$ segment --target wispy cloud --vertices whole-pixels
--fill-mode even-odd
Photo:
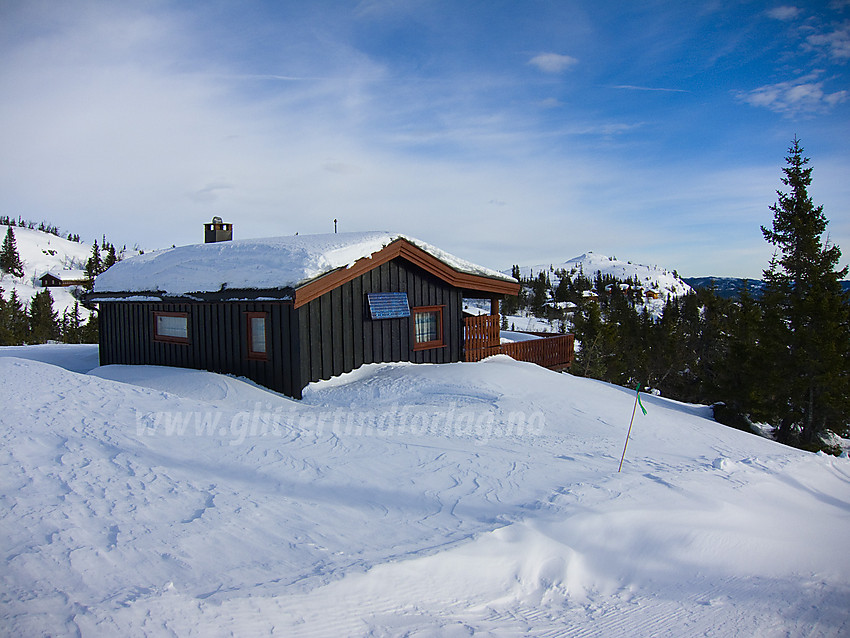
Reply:
[[[544,108],[549,109],[563,107],[564,103],[556,98],[550,97],[539,102],[539,105]]]
[[[802,13],[799,8],[792,6],[785,5],[771,9],[766,12],[769,17],[783,21],[788,21],[792,20]]]
[[[561,73],[574,66],[579,62],[577,58],[571,56],[554,53],[542,53],[532,58],[529,63],[544,72],[555,74]]]
[[[754,106],[767,108],[775,112],[789,116],[822,113],[829,110],[837,104],[846,101],[849,95],[847,90],[842,90],[829,93],[824,90],[824,81],[816,79],[822,74],[817,71],[795,80],[781,82],[762,86],[748,92],[737,92],[736,97],[741,101]]]
[[[689,91],[682,89],[655,87],[651,87],[632,85],[616,85],[609,87],[614,89],[659,92],[666,92],[689,93]]]
[[[198,190],[189,194],[190,199],[199,203],[211,203],[217,200],[221,191],[225,191],[233,189],[233,185],[222,179],[210,183]]]
[[[826,50],[830,57],[835,60],[841,62],[847,61],[850,57],[850,20],[848,20],[834,27],[831,31],[809,35],[806,39],[806,45],[813,50]]]

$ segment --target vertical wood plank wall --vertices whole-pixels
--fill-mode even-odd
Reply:
[[[289,301],[269,302],[100,302],[100,364],[132,364],[176,366],[244,376],[266,387],[299,399],[303,388],[309,382],[332,377],[354,369],[365,363],[403,361],[422,363],[443,363],[463,360],[462,291],[404,259],[396,259],[383,264],[297,309]],[[443,348],[414,351],[413,318],[371,320],[366,294],[372,292],[407,292],[410,306],[443,306]],[[188,313],[189,345],[154,341],[154,311]],[[268,312],[266,362],[248,358],[247,312]]]
[[[99,311],[101,365],[121,364],[161,365],[183,367],[244,376],[262,385],[291,396],[299,396],[303,386],[297,364],[299,343],[291,302],[163,303],[151,302],[102,302]],[[188,316],[189,344],[166,343],[154,341],[153,316],[156,311],[185,312]],[[248,359],[247,312],[267,312],[267,360]]]
[[[301,376],[305,383],[335,376],[354,369],[366,363],[402,361],[421,363],[443,363],[463,360],[463,346],[462,291],[403,259],[395,259],[369,271],[329,293],[304,305],[297,310],[301,332],[300,346],[302,355]],[[372,320],[366,294],[374,292],[406,292],[411,310],[417,306],[443,306],[443,326],[445,347],[418,351],[413,350],[414,341],[412,316],[407,318]]]

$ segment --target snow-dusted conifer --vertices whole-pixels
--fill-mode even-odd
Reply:
[[[24,272],[23,264],[18,252],[14,233],[12,227],[8,226],[6,235],[0,250],[0,268],[3,272],[16,277],[24,277]]]
[[[24,306],[18,296],[16,288],[12,288],[9,299],[2,304],[2,323],[5,329],[3,333],[4,345],[21,345],[28,339],[29,327],[28,318]]]
[[[824,237],[828,223],[821,206],[815,206],[808,193],[812,171],[796,136],[790,148],[782,182],[790,192],[777,191],[779,201],[770,207],[774,217],[771,228],[761,227],[765,239],[776,248],[776,256],[764,274],[766,285],[763,301],[765,306],[765,343],[782,378],[776,380],[777,415],[780,419],[778,437],[781,441],[813,448],[819,447],[820,436],[828,429],[843,430],[850,419],[850,333],[850,301],[841,288],[840,281],[849,271],[838,267],[841,249]]]
[[[53,300],[49,289],[44,288],[33,296],[30,306],[30,338],[33,343],[43,343],[47,341],[58,337],[59,329],[58,316],[56,312],[53,308]]]

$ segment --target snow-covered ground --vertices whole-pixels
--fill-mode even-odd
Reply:
[[[85,346],[77,351],[89,364],[75,365],[67,349],[20,358],[20,350],[3,351],[0,465],[0,626],[4,635],[299,636],[840,636],[850,634],[850,460],[805,453],[714,423],[707,408],[644,395],[648,416],[637,414],[622,473],[616,472],[635,398],[634,392],[499,357],[472,364],[376,364],[307,388],[303,402],[293,401],[232,377],[172,368],[111,366],[80,374],[95,359]]]
[[[508,331],[502,330],[500,333],[500,343],[508,343],[525,341],[536,340],[542,337],[522,332]]]
[[[560,332],[563,322],[560,320],[550,320],[533,316],[532,314],[526,311],[520,311],[522,314],[510,315],[506,316],[509,328],[516,331],[523,332],[549,332],[556,333]],[[572,326],[568,323],[563,327],[568,330]]]
[[[550,320],[538,317],[523,309],[520,314],[512,315],[502,315],[502,317],[507,319],[507,324],[512,331],[523,332],[559,332],[563,323],[561,320]],[[486,315],[490,314],[490,300],[463,299],[463,312],[472,315]],[[568,323],[565,327],[569,327]]]

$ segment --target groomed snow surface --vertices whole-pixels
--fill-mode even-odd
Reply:
[[[644,395],[648,416],[637,415],[622,473],[616,472],[635,398],[629,390],[546,370],[500,356],[470,365],[377,364],[310,387],[300,403],[231,377],[174,368],[108,366],[83,375],[67,347],[22,358],[20,349],[1,350],[0,543],[0,634],[12,636],[254,636],[850,636],[850,460],[809,454],[716,424],[706,408]],[[81,346],[76,360],[93,362],[93,348]]]

